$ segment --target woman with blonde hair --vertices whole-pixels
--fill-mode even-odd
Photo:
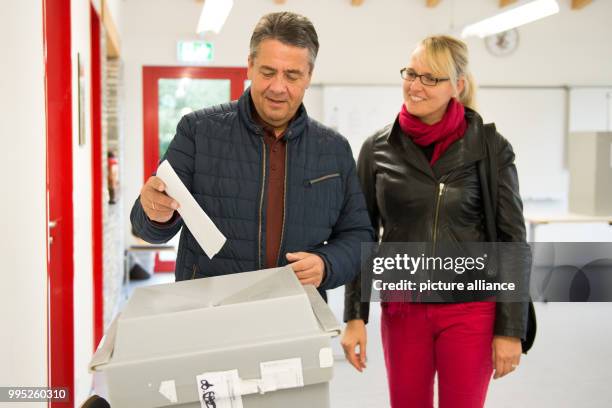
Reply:
[[[461,41],[448,36],[433,36],[425,39],[414,50],[406,67],[401,70],[404,103],[395,121],[366,140],[360,152],[358,170],[372,223],[377,232],[382,231],[381,242],[481,242],[488,241],[525,242],[525,228],[513,151],[509,142],[496,132],[490,132],[475,108],[475,84],[469,70],[467,45]],[[527,351],[528,302],[500,303],[476,299],[469,302],[449,303],[383,302],[381,322],[382,339],[392,407],[432,407],[434,377],[437,372],[439,406],[456,408],[483,407],[491,375],[498,379],[515,370],[519,365],[521,353]],[[348,361],[359,371],[365,369],[366,331],[369,303],[361,300],[361,283],[359,278],[345,290],[345,319],[347,325],[342,342]],[[492,154],[497,162],[493,227],[495,236],[489,237],[479,163]],[[487,142],[494,147],[493,152],[486,149]]]

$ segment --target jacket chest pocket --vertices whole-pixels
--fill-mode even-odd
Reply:
[[[328,218],[324,221],[328,224],[333,225],[338,217],[342,203],[343,191],[341,173],[337,172],[330,172],[317,177],[307,178],[304,181],[304,200],[303,205],[306,207],[306,211],[318,214],[318,218],[323,219],[328,215]]]

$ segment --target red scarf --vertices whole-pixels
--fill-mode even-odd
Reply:
[[[462,138],[467,128],[467,123],[464,117],[465,111],[464,106],[454,98],[451,98],[442,120],[432,125],[425,124],[417,117],[408,112],[404,103],[399,116],[399,123],[402,131],[410,137],[413,142],[419,146],[427,146],[435,142],[433,154],[430,163],[431,167],[436,162],[449,147],[454,142]]]

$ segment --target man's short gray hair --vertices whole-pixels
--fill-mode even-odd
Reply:
[[[301,48],[306,48],[309,53],[310,72],[313,70],[319,47],[318,37],[315,28],[309,19],[301,15],[290,12],[277,12],[264,15],[258,22],[253,32],[250,42],[250,51],[249,56],[252,60],[256,57],[259,45],[263,40],[270,39],[274,39],[284,44]]]

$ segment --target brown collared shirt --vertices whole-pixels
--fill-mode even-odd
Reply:
[[[265,263],[265,268],[277,267],[280,249],[284,217],[286,150],[287,141],[283,138],[285,132],[276,138],[276,136],[273,129],[262,120],[258,115],[255,109],[253,109],[253,118],[261,125],[264,132],[263,140],[266,146],[266,152],[268,168],[268,175],[265,181],[266,200],[267,204],[266,210],[265,239],[266,244]]]

